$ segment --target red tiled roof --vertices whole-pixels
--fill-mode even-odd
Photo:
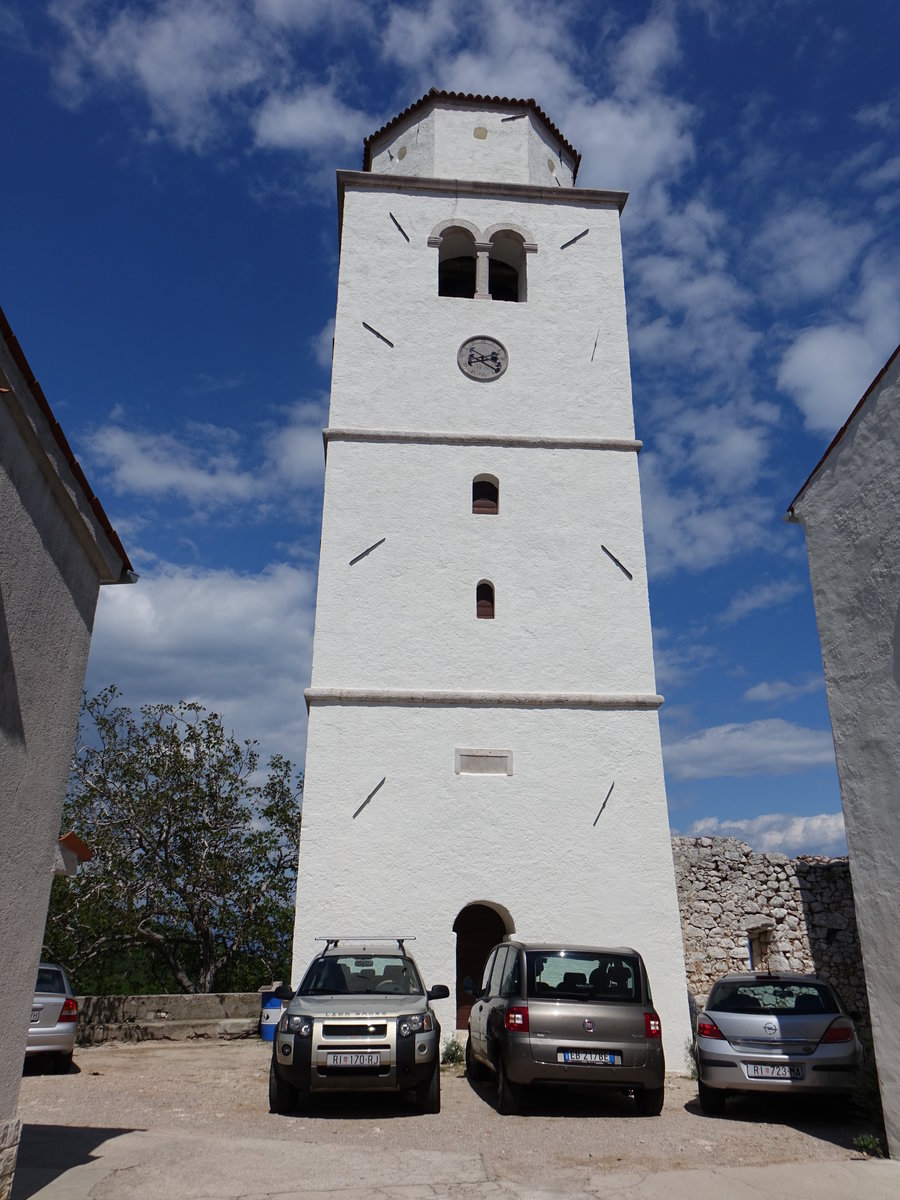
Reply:
[[[431,88],[428,93],[364,140],[364,151],[363,170],[367,171],[371,170],[371,147],[373,142],[402,121],[419,110],[427,104],[437,100],[449,100],[475,105],[486,105],[506,107],[512,109],[527,108],[537,116],[563,147],[574,158],[573,181],[576,178],[582,155],[571,145],[558,128],[538,105],[534,99],[518,99],[496,96],[492,97],[467,93],[452,92]]]
[[[885,364],[873,380],[843,425],[837,433],[816,465],[788,507],[788,516],[794,520],[793,508],[817,473],[835,448],[845,435],[849,427],[865,402],[882,379],[900,352],[899,344]]]
[[[1,307],[0,309],[0,333],[25,380],[31,394],[47,421],[54,440],[58,444],[94,514],[123,564],[123,572],[133,572],[132,565],[114,528],[90,486],[36,378]]]

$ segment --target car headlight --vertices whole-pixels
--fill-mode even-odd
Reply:
[[[279,1028],[282,1033],[288,1033],[297,1035],[304,1038],[310,1037],[312,1032],[313,1022],[311,1017],[303,1015],[297,1015],[285,1012],[280,1021]]]
[[[423,1032],[431,1032],[434,1028],[434,1019],[431,1011],[426,1013],[398,1017],[398,1032],[401,1037],[413,1036]]]

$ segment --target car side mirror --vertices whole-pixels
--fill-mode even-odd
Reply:
[[[447,985],[436,985],[427,992],[427,998],[429,1001],[449,998],[450,993]]]
[[[473,980],[471,976],[467,976],[463,981],[463,990],[466,995],[475,996],[475,990]]]
[[[286,1003],[290,1003],[294,996],[293,990],[287,985],[281,985],[276,988],[272,994],[278,1000]]]

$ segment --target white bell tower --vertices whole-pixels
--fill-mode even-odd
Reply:
[[[448,983],[453,998],[436,1005],[445,1035],[465,1027],[469,1008],[461,980],[479,974],[489,948],[507,934],[638,949],[648,964],[670,1069],[680,1070],[689,1029],[684,965],[662,768],[637,461],[632,409],[619,220],[625,193],[574,188],[579,156],[535,103],[432,91],[366,141],[364,171],[338,173],[341,249],[312,676],[294,959],[295,982],[314,953],[316,935],[416,935],[412,949],[429,984]]]

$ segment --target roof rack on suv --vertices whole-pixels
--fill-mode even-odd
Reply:
[[[358,935],[354,936],[342,935],[338,937],[330,936],[322,936],[314,938],[316,942],[326,941],[325,950],[337,946],[342,942],[365,945],[371,942],[396,942],[403,953],[405,951],[404,942],[416,940],[415,936],[408,935],[402,936],[362,936]]]

